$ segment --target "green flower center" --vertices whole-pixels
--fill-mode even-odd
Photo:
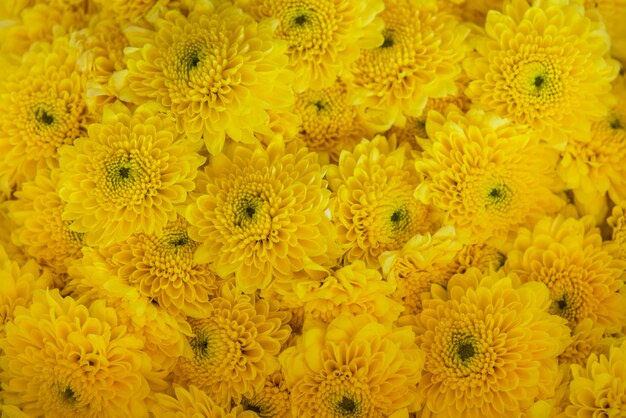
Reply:
[[[35,117],[37,121],[47,126],[49,126],[53,124],[55,119],[54,118],[52,114],[45,110],[41,108],[40,108],[35,111]]]
[[[72,406],[78,403],[78,399],[73,389],[68,384],[59,394],[59,395],[63,403],[67,404]]]
[[[476,354],[475,351],[473,344],[472,344],[468,342],[462,342],[457,345],[457,354],[460,359],[464,362],[470,359]]]
[[[293,20],[294,25],[298,26],[302,26],[308,22],[308,17],[304,14],[298,14]]]
[[[340,413],[347,416],[349,415],[353,415],[357,410],[357,406],[356,402],[352,399],[346,396],[343,396],[339,402],[337,402],[336,406]]]

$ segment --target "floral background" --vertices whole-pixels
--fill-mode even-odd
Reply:
[[[2,417],[395,417],[626,417],[626,79],[626,0],[0,0],[0,413]]]

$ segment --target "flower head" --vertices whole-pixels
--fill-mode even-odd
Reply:
[[[274,20],[265,20],[258,23],[239,9],[225,2],[219,7],[198,8],[186,16],[176,9],[168,12],[156,22],[154,31],[126,31],[132,48],[126,48],[128,71],[117,75],[126,79],[127,88],[121,93],[139,103],[152,98],[175,116],[180,131],[197,138],[203,136],[207,148],[214,156],[221,151],[227,135],[234,140],[249,143],[256,142],[254,134],[258,132],[271,134],[266,125],[269,121],[267,110],[289,109],[293,104],[293,94],[290,87],[292,75],[287,69],[286,44],[272,38],[275,25]]]
[[[431,203],[446,213],[446,221],[455,227],[459,236],[464,242],[481,243],[491,239],[499,242],[504,241],[522,225],[531,225],[544,214],[557,212],[564,203],[552,192],[556,182],[554,169],[558,155],[539,141],[526,127],[509,124],[493,115],[488,115],[478,110],[470,110],[466,115],[451,109],[446,116],[436,112],[430,112],[427,124],[429,140],[420,142],[425,151],[416,161],[416,167],[426,178],[416,191],[416,195],[425,203]]]
[[[161,233],[168,222],[176,219],[175,209],[185,202],[188,194],[195,186],[193,181],[199,167],[205,160],[196,152],[201,147],[201,143],[183,139],[178,134],[173,120],[166,115],[153,110],[148,106],[139,107],[133,114],[119,101],[105,108],[102,123],[89,125],[89,137],[78,139],[73,146],[66,146],[61,151],[61,176],[59,193],[65,204],[63,219],[72,222],[69,228],[76,232],[85,233],[85,242],[90,245],[104,245],[124,240],[134,233]]]
[[[352,66],[350,72],[346,76],[354,103],[358,104],[361,114],[370,124],[383,130],[395,123],[401,124],[406,116],[419,117],[429,97],[443,97],[455,92],[455,79],[461,72],[460,62],[465,56],[464,40],[469,31],[458,23],[453,16],[423,7],[409,0],[385,0],[385,10],[380,15],[385,24],[382,30],[383,41],[377,48],[364,50]]]
[[[595,17],[594,12],[599,14],[599,19],[606,25],[606,29],[611,38],[611,55],[620,60],[622,64],[626,63],[626,28],[622,23],[626,18],[626,3],[622,0],[585,0],[584,3],[587,14]]]
[[[620,68],[617,62],[607,57],[610,41],[604,28],[584,15],[584,9],[573,2],[538,1],[515,0],[505,6],[502,13],[494,11],[488,14],[484,34],[478,35],[475,41],[476,52],[465,61],[465,69],[471,81],[466,93],[475,105],[521,124],[527,124],[553,145],[562,148],[570,137],[584,140],[590,136],[591,122],[603,119],[612,104],[610,85]]]
[[[415,234],[434,230],[438,225],[438,214],[429,206],[423,204],[413,197],[413,191],[421,179],[412,167],[408,146],[396,146],[395,140],[379,136],[371,140],[363,140],[352,152],[342,151],[338,164],[330,167],[327,175],[334,194],[332,204],[332,216],[338,232],[338,239],[343,248],[345,261],[363,260],[369,266],[378,267],[378,256],[386,251],[399,249]]]
[[[193,357],[180,357],[175,372],[179,381],[196,385],[208,394],[220,406],[230,405],[231,400],[237,403],[241,402],[242,397],[251,398],[263,388],[267,376],[280,368],[277,357],[291,330],[287,324],[291,316],[287,312],[279,311],[277,302],[244,295],[236,288],[229,286],[223,286],[222,295],[211,300],[212,310],[207,316],[201,319],[189,319],[193,334],[189,341],[193,350]]]
[[[207,184],[203,194],[187,209],[186,217],[190,224],[189,233],[191,238],[202,244],[196,251],[196,262],[212,263],[217,274],[224,278],[234,273],[239,287],[248,292],[268,286],[273,278],[291,278],[294,272],[334,261],[334,244],[332,238],[332,225],[325,213],[330,195],[315,154],[293,142],[286,144],[279,138],[275,138],[265,149],[260,145],[250,146],[235,144],[213,158],[205,168]]]
[[[293,86],[296,92],[330,87],[338,76],[342,74],[359,56],[360,51],[377,47],[383,41],[380,32],[382,22],[375,17],[384,9],[383,0],[371,0],[366,2],[361,0],[265,0],[258,1],[240,0],[235,3],[240,4],[257,19],[274,18],[278,20],[278,26],[274,36],[278,39],[285,40],[288,45],[289,66],[295,74]]]
[[[568,417],[589,416],[598,416],[617,417],[622,416],[626,408],[626,341],[620,345],[612,347],[608,356],[592,354],[587,361],[586,367],[576,365],[572,366],[573,379],[570,384],[570,404],[565,411]]]
[[[261,417],[284,418],[292,418],[290,395],[285,379],[281,371],[276,371],[267,377],[263,388],[252,397],[247,399],[243,399],[242,405],[245,410],[251,411],[257,414]]]
[[[57,290],[47,291],[40,290],[35,293],[31,307],[16,309],[14,321],[6,325],[6,337],[0,340],[0,346],[6,355],[0,360],[0,377],[3,387],[2,398],[3,404],[19,406],[25,413],[35,416],[66,417],[95,417],[105,415],[139,416],[147,413],[145,400],[149,393],[146,375],[151,369],[150,359],[142,350],[143,344],[140,338],[127,332],[126,327],[118,323],[115,309],[106,306],[102,301],[86,306],[68,297],[62,298]]]
[[[379,324],[367,315],[352,316],[344,313],[327,325],[311,324],[297,341],[297,345],[287,349],[281,354],[280,359],[288,386],[291,392],[292,415],[303,418],[316,417],[389,417],[396,411],[406,407],[412,407],[423,363],[423,353],[415,346],[413,333],[409,327],[393,328]]]
[[[163,393],[159,393],[155,394],[155,403],[151,406],[150,411],[156,416],[181,418],[192,417],[233,418],[254,418],[258,415],[244,412],[244,407],[238,407],[226,409],[216,404],[210,396],[193,384],[187,389],[181,386],[174,386],[175,396],[173,397]]]
[[[84,98],[84,80],[76,70],[78,52],[70,46],[66,38],[60,37],[52,45],[39,43],[23,56],[21,65],[17,68],[11,68],[11,73],[1,78],[0,87],[0,182],[6,182],[11,188],[25,181],[34,179],[38,170],[58,167],[59,149],[63,144],[70,144],[85,132],[85,127],[89,119]]]
[[[550,291],[550,312],[568,319],[568,325],[573,329],[585,318],[591,318],[597,325],[607,327],[620,327],[626,317],[626,301],[619,291],[623,285],[623,276],[626,263],[613,256],[613,243],[603,243],[601,235],[592,217],[578,219],[559,216],[555,218],[542,218],[532,230],[520,228],[512,250],[507,255],[505,270],[516,273],[523,282],[536,281],[544,283]]]
[[[626,260],[626,202],[624,202],[620,205],[613,206],[611,213],[607,218],[607,224],[611,229],[611,239],[616,244],[615,251],[615,256],[621,260]]]
[[[54,268],[57,272],[62,273],[66,272],[68,262],[81,257],[82,239],[83,234],[70,230],[68,222],[62,219],[64,204],[57,192],[57,187],[59,176],[59,169],[40,171],[34,180],[24,183],[20,189],[15,194],[15,199],[5,203],[8,209],[9,215],[16,225],[13,231],[13,240],[25,248],[27,253],[41,262]]]
[[[418,388],[420,399],[433,416],[441,417],[464,416],[470,417],[487,416],[511,416],[531,406],[536,398],[549,396],[553,393],[559,364],[556,358],[569,343],[569,331],[563,319],[548,313],[549,299],[546,287],[535,282],[521,286],[515,276],[491,275],[483,276],[478,269],[470,269],[466,274],[452,277],[445,288],[434,285],[432,298],[424,301],[424,308],[417,318],[417,337],[419,347],[426,352],[424,372]]]

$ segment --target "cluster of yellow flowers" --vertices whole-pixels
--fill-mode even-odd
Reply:
[[[479,418],[626,417],[626,75],[626,0],[0,0],[0,417],[72,417]]]

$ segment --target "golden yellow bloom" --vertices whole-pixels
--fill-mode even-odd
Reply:
[[[327,325],[312,323],[298,340],[296,345],[285,350],[280,356],[283,372],[291,393],[292,409],[293,416],[304,418],[321,417],[338,418],[342,417],[377,418],[388,417],[397,410],[414,406],[416,387],[422,370],[424,355],[415,345],[415,336],[409,327],[392,328],[376,323],[373,317],[366,315],[352,316],[344,313]]]
[[[116,275],[117,269],[113,260],[118,250],[115,246],[99,249],[84,249],[84,258],[72,264],[69,268],[70,279],[63,290],[64,294],[71,295],[79,302],[87,305],[102,300],[106,302],[107,306],[115,307],[119,324],[125,326],[128,331],[144,341],[142,350],[150,356],[154,373],[147,376],[151,385],[157,389],[160,384],[159,375],[172,370],[179,356],[185,354],[185,336],[191,334],[190,326],[181,319],[174,317],[153,303],[151,299],[141,294],[138,290]]]
[[[174,387],[175,393],[175,397],[160,393],[155,394],[155,404],[151,406],[150,411],[157,417],[185,418],[194,417],[227,418],[254,418],[259,416],[251,412],[246,412],[243,407],[238,407],[226,409],[216,404],[208,394],[193,385],[186,389],[178,385]]]
[[[461,72],[461,61],[465,55],[464,39],[470,31],[459,23],[452,15],[433,11],[409,0],[385,0],[385,10],[379,15],[385,23],[382,33],[384,39],[378,48],[363,51],[346,76],[354,103],[358,105],[362,116],[372,125],[384,131],[393,124],[402,124],[406,116],[419,117],[429,97],[442,97],[455,93],[455,80]]]
[[[274,37],[288,42],[289,67],[295,74],[293,86],[296,92],[302,92],[308,89],[324,89],[330,87],[335,81],[359,56],[362,51],[379,46],[383,41],[381,34],[382,22],[375,17],[384,9],[383,0],[260,0],[239,0],[234,3],[240,5],[258,20],[270,17],[278,20],[278,25]]]
[[[34,179],[37,171],[46,168],[58,167],[58,149],[65,144],[71,144],[74,140],[85,132],[85,125],[88,119],[84,98],[84,80],[76,71],[77,51],[70,47],[66,38],[58,38],[53,45],[39,43],[24,56],[21,64],[18,68],[0,69],[0,71],[10,71],[0,78],[0,182],[6,182],[10,188],[20,184],[24,181]]]
[[[576,365],[572,366],[573,378],[569,386],[570,392],[569,400],[571,404],[565,410],[567,417],[623,417],[626,410],[626,341],[619,346],[612,347],[608,356],[592,354],[587,361],[586,368]]]
[[[597,326],[591,318],[585,318],[577,324],[577,326],[572,331],[572,342],[559,357],[559,362],[567,364],[577,364],[584,366],[588,358],[592,353],[599,354],[607,353],[612,339],[608,338],[604,338],[605,331],[604,327]]]
[[[193,357],[180,357],[175,372],[179,381],[195,385],[204,391],[220,406],[230,405],[231,400],[239,404],[243,397],[249,398],[262,389],[267,376],[280,368],[277,357],[291,330],[287,324],[290,318],[289,313],[278,310],[278,302],[242,294],[237,288],[225,285],[222,289],[222,296],[211,299],[212,310],[204,319],[188,319],[194,334],[189,341],[193,350]]]
[[[527,127],[509,124],[495,116],[486,114],[479,110],[471,110],[465,115],[458,111],[452,110],[445,116],[437,112],[430,112],[427,127],[429,140],[420,142],[425,152],[416,161],[417,170],[427,177],[416,189],[416,195],[423,203],[431,203],[446,213],[446,222],[454,226],[463,242],[482,243],[488,240],[500,245],[522,225],[531,225],[541,216],[558,211],[564,203],[553,192],[556,177],[554,170],[558,155],[546,145],[540,143]]]
[[[110,16],[122,21],[137,21],[143,19],[151,21],[160,13],[166,11],[170,0],[94,0],[94,3],[98,5],[101,9],[101,13],[106,16]]]
[[[208,183],[203,194],[187,209],[186,216],[190,224],[189,235],[194,240],[203,244],[196,251],[196,262],[213,263],[216,273],[224,278],[234,273],[239,287],[247,293],[268,286],[273,278],[291,278],[294,272],[329,262],[334,263],[335,252],[330,219],[325,215],[330,195],[315,154],[293,141],[285,145],[281,138],[276,138],[264,149],[261,145],[251,146],[234,144],[223,153],[212,158],[205,169]]]
[[[573,329],[585,318],[591,318],[595,324],[606,327],[620,327],[626,317],[626,299],[618,292],[623,285],[623,275],[626,268],[626,262],[615,258],[612,254],[614,244],[610,242],[603,243],[599,229],[595,227],[594,218],[589,216],[581,219],[559,217],[553,218],[542,218],[532,230],[520,228],[512,250],[507,255],[505,270],[517,273],[523,282],[536,281],[544,283],[550,289],[550,312],[568,319],[568,325]]]
[[[403,309],[401,305],[390,298],[396,287],[391,282],[384,281],[378,270],[367,268],[363,261],[357,260],[352,263],[336,270],[320,280],[312,280],[296,284],[294,290],[296,295],[303,305],[307,319],[318,319],[325,323],[329,323],[342,313],[348,313],[353,315],[370,314],[378,323],[389,324],[394,322]]]
[[[145,400],[150,391],[145,375],[151,369],[150,358],[142,351],[143,343],[140,338],[127,332],[126,327],[118,323],[115,309],[108,307],[101,301],[85,306],[68,297],[62,298],[58,291],[39,291],[34,294],[31,308],[17,308],[13,322],[6,325],[6,338],[0,339],[0,347],[6,354],[0,361],[0,377],[3,387],[2,404],[19,406],[25,413],[35,416],[60,417],[139,416],[147,415]]]
[[[616,245],[615,250],[615,256],[620,259],[626,261],[626,202],[624,202],[620,205],[614,206],[609,217],[607,217],[607,223],[611,230],[611,238]]]
[[[610,43],[608,35],[601,25],[584,16],[584,7],[569,2],[534,0],[531,5],[525,0],[515,0],[505,6],[503,13],[493,12],[488,14],[484,34],[475,39],[476,52],[465,61],[465,69],[471,81],[466,93],[475,105],[521,124],[527,124],[552,145],[563,148],[569,139],[587,140],[590,134],[591,123],[604,118],[612,104],[610,84],[618,73],[619,64],[607,56]]]
[[[12,320],[14,312],[17,306],[29,307],[35,290],[46,288],[50,281],[41,268],[34,260],[30,260],[20,265],[9,256],[5,250],[4,246],[0,245],[0,288],[2,291],[0,293],[0,339],[5,336],[4,328],[6,323]]]
[[[294,112],[300,116],[302,121],[298,129],[297,138],[313,151],[330,153],[333,160],[337,160],[339,154],[342,149],[351,149],[365,135],[366,131],[357,114],[356,107],[351,105],[348,101],[347,85],[341,80],[337,80],[334,84],[327,88],[319,90],[310,89],[302,93],[296,95]]]
[[[118,73],[118,78],[124,78],[131,91],[122,90],[122,98],[132,98],[137,104],[152,98],[176,117],[179,131],[195,138],[203,136],[207,148],[214,156],[222,150],[226,135],[235,140],[248,143],[256,142],[255,132],[272,134],[267,125],[269,121],[268,109],[276,110],[289,109],[293,104],[293,94],[291,87],[292,73],[287,70],[286,43],[272,39],[275,22],[269,19],[258,23],[240,10],[226,3],[216,8],[199,8],[185,16],[176,10],[170,11],[155,23],[155,31],[126,31],[132,48],[126,48],[128,72]]]
[[[417,318],[417,337],[419,347],[426,352],[424,373],[418,387],[420,399],[429,413],[421,416],[444,417],[498,417],[513,416],[531,406],[537,397],[541,399],[552,395],[557,378],[558,362],[556,358],[570,342],[568,329],[563,319],[548,313],[549,300],[547,288],[538,282],[520,285],[517,277],[500,274],[484,275],[473,267],[464,274],[452,277],[445,288],[433,285],[433,297],[424,301],[423,311]]]
[[[189,238],[187,222],[182,217],[164,227],[163,235],[151,234],[136,234],[117,247],[112,261],[118,266],[117,275],[138,289],[143,296],[153,299],[160,306],[173,315],[182,314],[186,316],[199,317],[206,315],[210,306],[209,299],[216,294],[218,285],[221,281],[213,272],[208,264],[198,264],[193,261],[193,254],[199,244]]]
[[[429,206],[422,204],[413,197],[413,191],[421,179],[412,167],[408,146],[397,146],[393,138],[389,140],[382,136],[377,136],[372,140],[363,140],[352,152],[342,151],[338,164],[330,166],[327,174],[334,196],[331,204],[333,220],[337,228],[339,241],[343,248],[344,258],[347,262],[362,260],[370,267],[379,267],[378,256],[385,251],[399,249],[415,234],[434,230],[438,225],[438,214]]]
[[[564,151],[559,167],[559,173],[564,183],[575,192],[581,191],[583,196],[596,193],[595,201],[601,200],[606,192],[615,203],[626,199],[626,167],[623,162],[626,158],[626,77],[620,75],[613,83],[613,92],[617,98],[617,103],[603,120],[594,122],[591,127],[591,138],[583,141],[572,137]]]
[[[461,242],[456,239],[453,228],[449,227],[443,227],[433,235],[429,233],[422,235],[418,234],[413,237],[399,250],[386,252],[381,255],[380,260],[385,278],[396,287],[393,297],[402,303],[405,309],[403,315],[415,315],[422,311],[422,296],[430,290],[432,284],[438,284],[444,286],[452,275],[456,273],[458,268],[456,258],[462,248]]]
[[[251,411],[261,417],[284,418],[292,418],[291,409],[290,394],[285,380],[281,371],[277,371],[268,376],[265,382],[265,386],[251,398],[242,400],[242,405],[245,410]]]
[[[598,19],[606,25],[606,29],[611,38],[611,55],[621,61],[623,65],[626,64],[626,27],[623,23],[626,19],[626,1],[622,0],[585,0],[584,3],[587,15],[594,16],[593,11],[600,15]]]
[[[58,192],[65,203],[62,219],[72,222],[70,229],[84,234],[85,242],[90,245],[104,245],[124,240],[134,233],[161,234],[168,221],[174,221],[177,217],[175,210],[185,203],[188,193],[195,188],[194,181],[198,167],[206,160],[196,152],[201,148],[201,143],[177,134],[174,120],[154,110],[148,105],[139,107],[133,114],[119,101],[105,108],[102,123],[90,125],[88,137],[78,139],[73,146],[67,146],[60,149],[62,175]]]
[[[59,273],[67,272],[67,263],[82,256],[81,252],[82,244],[82,234],[70,230],[68,226],[69,222],[62,220],[62,214],[64,205],[56,190],[59,177],[59,169],[53,170],[41,170],[33,181],[25,182],[20,190],[15,193],[15,199],[6,202],[9,215],[16,225],[13,231],[13,241],[25,248],[27,253],[42,263],[52,267]]]

